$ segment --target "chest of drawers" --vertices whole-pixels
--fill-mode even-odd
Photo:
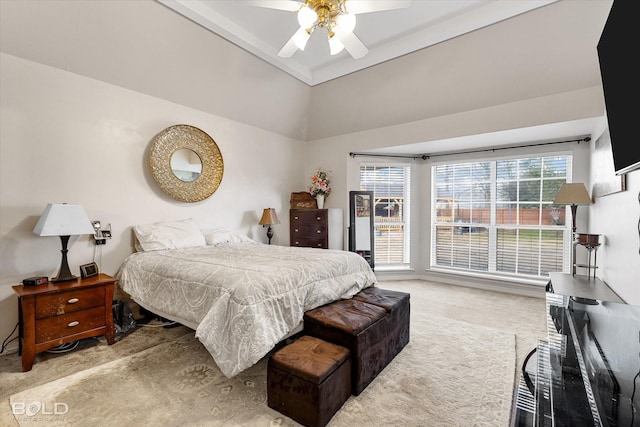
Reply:
[[[22,358],[22,371],[31,370],[36,354],[65,343],[85,338],[104,335],[109,345],[114,342],[114,328],[112,310],[111,310],[115,279],[105,274],[99,274],[98,276],[65,282],[49,283],[38,286],[14,286],[13,290],[19,296],[20,351]]]
[[[290,209],[290,246],[313,247],[327,249],[329,245],[328,233],[329,229],[328,218],[328,209]]]
[[[343,210],[339,208],[331,208],[327,209],[290,209],[290,246],[310,247],[327,249],[334,249],[343,250],[344,245],[343,241],[344,237],[343,224]]]

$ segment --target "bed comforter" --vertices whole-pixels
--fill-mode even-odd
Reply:
[[[349,298],[364,288],[373,285],[376,279],[367,262],[355,253],[343,251],[279,246],[250,242],[222,244],[184,249],[134,253],[126,259],[117,274],[120,287],[136,301],[149,309],[154,308],[197,324],[196,336],[212,355],[224,375],[231,378],[258,361],[301,323],[305,311],[339,299]]]

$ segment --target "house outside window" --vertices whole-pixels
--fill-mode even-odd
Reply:
[[[541,157],[511,158],[460,163],[445,163],[432,166],[432,205],[431,266],[440,268],[532,277],[546,277],[549,271],[563,271],[564,261],[570,231],[566,224],[566,207],[553,205],[553,201],[560,188],[570,175],[571,155],[552,155]]]
[[[360,168],[360,191],[372,191],[374,195],[374,235],[375,249],[374,254],[376,267],[409,267],[410,258],[410,166],[403,164],[363,164]]]

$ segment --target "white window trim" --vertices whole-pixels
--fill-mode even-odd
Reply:
[[[410,270],[411,256],[411,195],[413,167],[413,162],[365,162],[360,162],[358,169],[358,176],[360,179],[360,172],[363,167],[397,167],[408,168],[405,180],[408,181],[409,188],[404,187],[404,203],[403,210],[405,217],[402,222],[403,228],[403,263],[385,263],[375,262],[376,270],[385,270],[389,271],[394,270],[398,271],[403,270]],[[362,184],[359,179],[361,189]]]
[[[430,176],[431,184],[429,189],[431,198],[431,208],[429,213],[430,223],[429,244],[430,252],[427,271],[442,272],[480,277],[493,277],[499,279],[511,278],[535,283],[540,280],[540,276],[501,272],[496,271],[497,239],[497,231],[495,211],[496,189],[494,184],[490,188],[492,201],[489,234],[489,271],[479,271],[441,266],[435,264],[436,239],[434,238],[436,229],[435,214],[437,195],[435,191],[435,171],[438,166],[444,165],[494,161],[516,160],[525,158],[567,156],[566,182],[571,184],[573,175],[573,162],[574,154],[572,150],[559,150],[561,151],[537,152],[524,152],[516,154],[506,154],[502,156],[485,157],[459,158],[452,160],[436,161],[430,164]],[[563,228],[563,259],[562,268],[565,273],[570,271],[571,258],[570,253],[571,249],[571,215],[570,206],[565,206],[565,216],[566,220]],[[495,183],[497,178],[496,173],[496,168],[491,167],[491,184]],[[519,225],[513,228],[527,228]]]

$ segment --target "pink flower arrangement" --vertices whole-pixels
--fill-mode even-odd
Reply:
[[[309,187],[309,192],[311,196],[315,197],[318,195],[323,195],[326,197],[328,197],[331,191],[330,182],[328,175],[328,173],[324,171],[319,167],[315,173],[311,177],[311,184]]]

